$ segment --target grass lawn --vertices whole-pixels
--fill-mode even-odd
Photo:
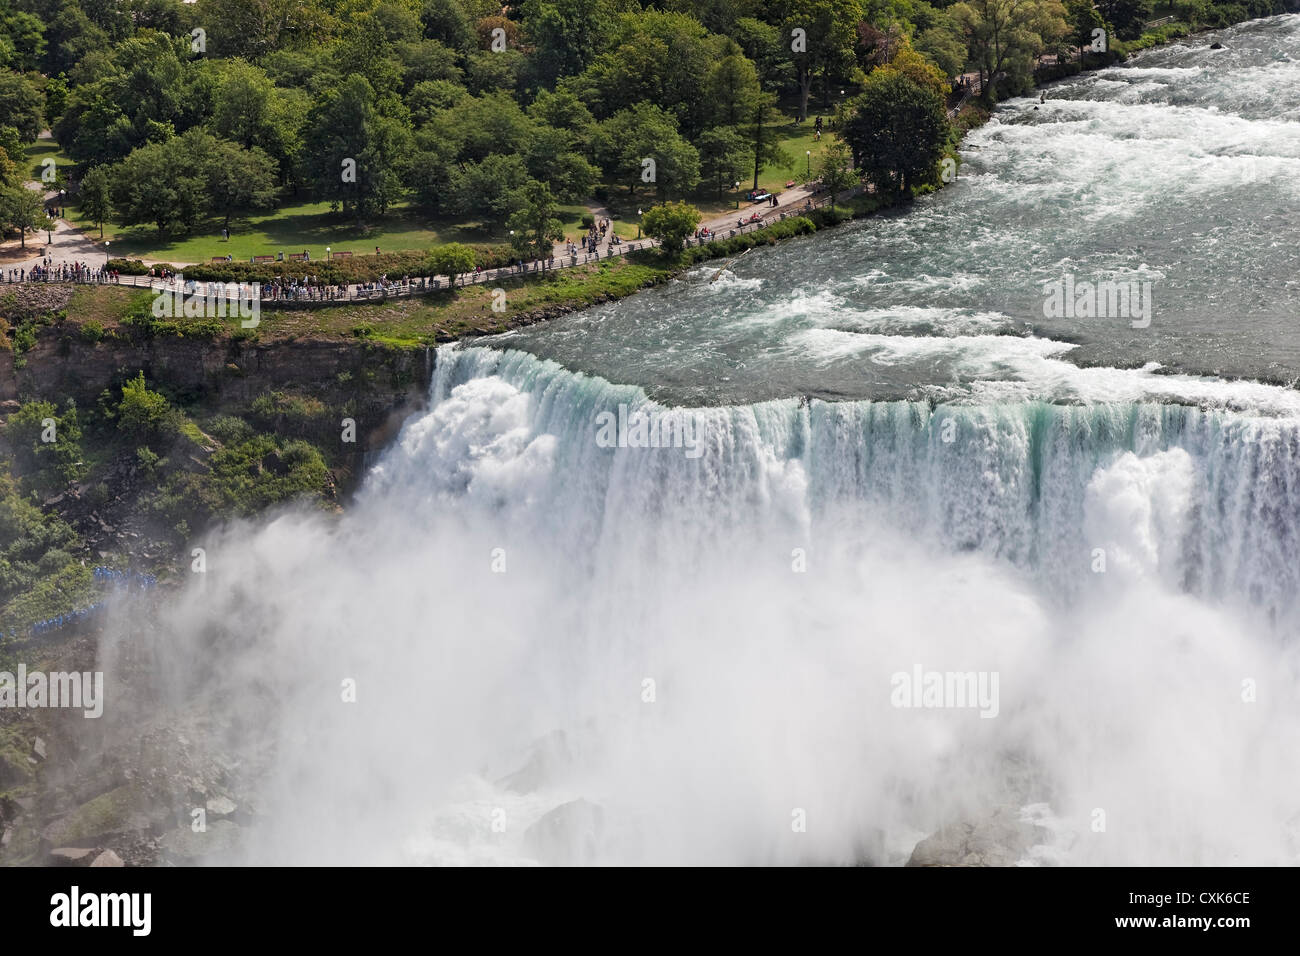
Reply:
[[[109,285],[75,286],[66,310],[68,315],[74,316],[80,321],[95,321],[106,327],[116,326],[135,306],[149,303],[153,296],[148,290]]]
[[[477,223],[459,223],[432,219],[408,206],[398,206],[365,228],[329,212],[329,203],[321,202],[287,206],[270,213],[232,220],[230,241],[221,240],[221,220],[209,220],[191,235],[159,242],[155,228],[104,223],[104,238],[110,242],[109,252],[114,256],[180,263],[205,263],[215,256],[232,255],[236,261],[246,261],[250,256],[309,251],[313,260],[326,258],[326,250],[373,254],[376,244],[385,252],[421,249],[448,242],[485,243],[509,242],[509,233],[503,229],[490,230]],[[566,235],[575,238],[582,234],[581,218],[589,209],[577,204],[560,207],[560,216]],[[77,206],[69,205],[67,218],[94,239],[99,235],[97,226],[85,218]],[[625,237],[636,236],[636,223],[616,222],[615,231]]]
[[[406,206],[399,206],[364,227],[329,211],[328,202],[309,202],[285,206],[270,212],[232,220],[230,241],[221,239],[222,220],[213,219],[201,224],[192,234],[160,241],[153,226],[124,227],[110,222],[103,226],[111,255],[181,263],[199,263],[228,254],[245,261],[252,256],[309,251],[313,259],[325,259],[326,250],[373,254],[376,245],[386,252],[420,249],[447,242],[502,242],[507,237],[499,230],[494,234],[476,223],[456,223],[434,220]],[[70,206],[68,219],[92,237],[98,237],[97,227],[82,216],[79,208]]]
[[[400,347],[424,346],[468,336],[505,332],[516,325],[519,314],[558,305],[581,308],[611,297],[621,297],[668,277],[672,268],[649,254],[637,254],[630,258],[621,257],[525,278],[504,279],[485,285],[377,303],[359,303],[307,309],[263,308],[255,338],[263,342],[308,338],[358,339]],[[150,302],[148,290],[117,286],[77,287],[66,311],[79,324],[92,320],[115,332],[124,315]],[[493,311],[495,287],[506,291],[506,311]],[[237,317],[222,321],[232,333],[240,333]],[[194,319],[195,325],[207,325],[211,320]]]
[[[58,143],[52,139],[41,139],[26,147],[24,153],[26,164],[23,170],[28,180],[41,181],[44,168],[43,161],[51,157],[55,162],[56,168],[68,175],[75,164],[62,150]],[[53,184],[48,184],[48,188],[53,188]]]
[[[587,233],[581,225],[582,216],[589,213],[588,207],[581,204],[561,205],[558,217],[564,225],[564,233],[567,238],[579,240]],[[614,214],[612,224],[615,234],[627,238],[635,238],[638,230],[634,211],[626,218],[619,218],[616,210],[611,210]]]
[[[821,110],[811,101],[808,122],[796,125],[797,108],[786,108],[787,122],[772,128],[788,158],[788,162],[764,167],[759,174],[759,189],[780,193],[787,189],[787,181],[800,185],[817,176],[821,152],[834,135],[824,128],[821,141],[816,140],[815,119]],[[740,191],[727,189],[719,200],[716,189],[706,189],[703,194],[689,200],[708,218],[739,207],[748,208],[751,204],[744,198],[753,186],[752,165],[750,174],[742,179]],[[616,188],[607,205],[618,216],[626,217],[633,225],[631,236],[635,236],[636,208],[649,208],[655,201],[653,192],[648,189],[634,197],[630,196],[625,188]],[[823,115],[824,124],[830,117],[828,112]],[[619,235],[630,236],[619,228]]]

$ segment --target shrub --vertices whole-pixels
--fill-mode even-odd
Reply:
[[[156,434],[162,431],[168,422],[170,408],[166,398],[161,394],[147,388],[142,370],[134,378],[122,386],[122,398],[116,409],[118,428],[136,435]]]

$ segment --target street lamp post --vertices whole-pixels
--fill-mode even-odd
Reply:
[[[331,247],[327,246],[326,250],[327,256],[327,262],[331,257]]]
[[[641,237],[641,219],[643,212],[641,208],[638,208],[637,212],[638,218],[638,226],[637,239],[639,240]]]
[[[810,166],[810,161],[811,151],[806,149],[806,173],[809,179],[811,175]]]

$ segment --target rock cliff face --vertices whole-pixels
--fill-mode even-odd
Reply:
[[[163,391],[197,421],[227,414],[255,422],[258,431],[305,439],[331,450],[331,481],[357,482],[369,456],[383,448],[408,416],[424,404],[433,368],[434,350],[393,348],[360,339],[326,338],[260,341],[230,337],[131,336],[126,328],[93,339],[82,316],[62,316],[56,289],[43,289],[25,312],[5,300],[0,286],[0,333],[12,332],[23,322],[34,335],[19,352],[0,350],[0,454],[5,446],[4,418],[26,400],[75,401],[79,409],[93,409],[106,389],[117,399],[122,384],[142,370],[151,388]],[[111,866],[224,860],[234,850],[245,821],[245,802],[229,799],[250,789],[244,774],[258,771],[231,758],[199,756],[187,741],[201,737],[205,728],[165,724],[138,729],[129,745],[88,735],[85,719],[61,725],[62,712],[8,712],[0,713],[0,865]],[[92,482],[77,482],[42,503],[76,528],[91,562],[113,553],[156,568],[190,553],[136,502],[136,491],[154,481],[136,460],[134,443],[125,443],[116,459],[98,464]],[[96,670],[99,625],[89,624],[59,635],[41,646],[41,654],[63,670]],[[210,449],[193,446],[171,453],[174,469],[203,468]],[[311,414],[295,414],[293,402],[253,402],[271,393],[293,396]],[[190,826],[194,807],[207,808],[207,832],[196,835]],[[338,431],[344,417],[355,420],[355,444],[341,444]]]
[[[39,328],[36,343],[15,362],[0,352],[0,401],[42,399],[61,404],[71,397],[80,405],[92,404],[105,388],[114,388],[142,369],[149,382],[217,411],[244,408],[260,395],[277,390],[309,395],[333,408],[344,409],[357,421],[357,455],[381,448],[406,415],[423,405],[434,362],[434,350],[392,348],[360,340],[279,340],[266,343],[234,338],[160,337],[135,342],[120,336],[90,343],[79,332],[78,324],[66,321]]]

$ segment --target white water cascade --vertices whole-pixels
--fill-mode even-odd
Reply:
[[[237,750],[258,741],[275,753],[251,860],[376,863],[695,863],[904,862],[917,840],[953,819],[1005,803],[1034,813],[1049,833],[1025,863],[1296,863],[1300,584],[1300,420],[1171,405],[989,406],[778,401],[743,407],[663,411],[636,389],[576,374],[522,353],[448,347],[440,349],[429,411],[410,420],[341,520],[296,513],[209,544],[210,573],[166,613],[158,655],[174,671],[173,694],[209,694]],[[907,709],[891,705],[891,675],[916,669],[998,673],[1001,699],[994,720],[969,709]],[[699,421],[704,449],[599,447],[596,421],[619,404]],[[531,831],[543,814],[579,798],[590,803],[579,825]],[[355,681],[356,703],[340,702],[341,681]]]

